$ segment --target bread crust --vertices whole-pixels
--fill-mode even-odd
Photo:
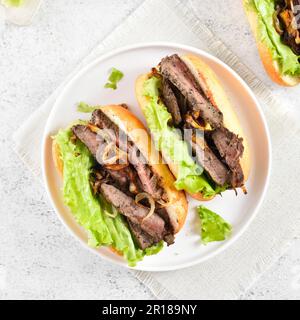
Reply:
[[[175,180],[167,165],[162,162],[159,153],[156,151],[149,134],[142,122],[129,111],[120,105],[108,105],[101,109],[113,122],[119,126],[134,143],[147,160],[149,165],[158,176],[160,179],[160,184],[168,196],[170,201],[170,205],[166,207],[167,212],[174,223],[175,233],[179,232],[183,226],[187,215],[188,205],[184,192],[177,190],[174,186]],[[63,162],[61,158],[59,147],[54,139],[52,142],[52,155],[55,166],[61,175],[63,176]]]
[[[194,75],[197,80],[205,90],[204,89],[206,95],[212,104],[216,106],[223,114],[225,127],[233,132],[243,138],[244,149],[244,154],[240,161],[244,173],[245,181],[246,182],[248,178],[250,169],[250,154],[248,142],[232,106],[226,95],[226,94],[213,70],[196,55],[188,54],[181,57]],[[152,75],[149,73],[137,77],[135,91],[138,102],[143,112],[148,103],[148,98],[143,95],[143,88],[144,82]],[[177,178],[178,170],[178,166],[174,163],[165,159],[168,164],[171,171]],[[201,192],[194,194],[189,194],[194,198],[200,201],[207,201],[212,199],[215,197],[208,198],[204,198]]]
[[[61,176],[62,178],[63,176],[63,162],[61,158],[61,154],[60,149],[58,145],[55,140],[52,140],[52,156],[54,163],[55,166]]]
[[[272,80],[276,83],[282,86],[294,86],[300,83],[300,77],[296,76],[292,76],[286,75],[281,74],[279,66],[277,61],[273,60],[271,50],[265,43],[260,40],[258,27],[258,16],[256,12],[250,8],[249,9],[248,0],[243,0],[243,6],[256,42],[259,54],[264,67],[267,73]]]

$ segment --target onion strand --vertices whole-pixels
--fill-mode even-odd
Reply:
[[[142,221],[146,220],[147,219],[152,216],[155,210],[155,202],[153,198],[147,193],[140,193],[136,195],[135,200],[135,201],[138,205],[140,201],[144,199],[147,199],[150,205],[150,209],[148,214],[144,217]]]
[[[105,208],[104,211],[104,212],[108,217],[115,218],[117,217],[118,213],[117,209],[113,206],[111,206],[113,213],[108,212]]]
[[[124,164],[127,164],[127,154],[122,150],[117,147],[114,142],[109,142],[105,147],[102,156],[102,163],[105,165],[117,165],[119,160],[124,160]],[[115,155],[110,158],[108,156],[111,151],[115,151]],[[119,171],[121,169],[120,167]]]

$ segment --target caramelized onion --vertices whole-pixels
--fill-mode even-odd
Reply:
[[[90,123],[87,124],[87,125],[91,131],[95,132],[93,133],[98,133],[100,130],[101,129],[96,126]]]
[[[117,147],[116,146],[114,142],[109,142],[105,147],[102,156],[102,163],[105,165],[110,165],[114,166],[123,165],[128,165],[127,158],[127,154],[122,150]],[[110,152],[111,151],[116,151],[116,154],[110,158],[108,157]],[[116,170],[119,170],[123,168],[120,168],[116,167],[115,171]],[[121,162],[122,163],[117,163],[119,162],[117,161]],[[121,161],[118,160],[123,160]]]
[[[293,0],[289,0],[285,2],[288,2],[285,4],[289,5],[291,10],[293,14],[295,13],[294,9],[294,5]]]
[[[170,200],[168,201],[158,200],[157,202],[160,206],[160,208],[163,208],[173,205],[174,202]]]
[[[125,163],[123,164],[117,164],[105,165],[106,168],[110,170],[117,171],[121,170],[129,166],[129,163]]]
[[[197,129],[199,129],[204,130],[205,128],[206,127],[196,121],[191,115],[187,115],[186,118],[186,122],[190,124],[193,127]]]
[[[105,208],[104,212],[108,217],[115,218],[117,217],[118,213],[117,209],[115,207],[111,206],[113,213],[108,212]]]
[[[138,191],[137,186],[132,182],[130,182],[129,187],[129,191],[132,193],[137,193]]]
[[[90,123],[87,124],[87,125],[89,129],[93,132],[98,134],[99,135],[105,140],[109,140],[110,137],[109,136],[107,133],[107,131],[103,129],[101,129],[98,127]]]
[[[278,17],[279,11],[282,9],[278,8],[273,14],[273,21],[274,27],[278,34],[281,35],[282,35],[284,31],[281,28],[280,22]]]
[[[296,44],[298,44],[299,46],[300,42],[299,29],[298,31],[297,29],[295,40]]]
[[[102,163],[105,164],[115,164],[117,160],[117,156],[116,155],[110,158],[108,156],[110,152],[114,146],[114,143],[112,142],[108,144],[107,144],[104,149],[103,151],[102,158]]]
[[[144,199],[147,199],[150,205],[150,209],[149,212],[146,217],[143,218],[143,221],[147,219],[151,216],[152,216],[155,210],[155,202],[153,198],[147,193],[140,193],[136,195],[135,200],[135,201],[138,205],[140,201]]]

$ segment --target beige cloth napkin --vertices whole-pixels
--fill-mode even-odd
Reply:
[[[163,40],[191,45],[210,52],[228,64],[242,76],[253,90],[262,105],[271,133],[273,149],[273,161],[272,176],[269,189],[262,207],[256,219],[242,237],[226,251],[211,260],[190,268],[173,272],[153,273],[134,271],[135,276],[153,291],[157,298],[164,299],[178,298],[185,299],[234,299],[241,298],[246,289],[281,256],[294,236],[299,235],[300,225],[300,203],[298,195],[300,170],[299,171],[300,149],[299,138],[300,128],[297,122],[273,98],[268,88],[263,84],[196,18],[192,10],[184,2],[173,0],[146,0],[127,20],[118,27],[87,57],[81,63],[70,76],[29,119],[25,123],[16,133],[14,137],[16,151],[36,176],[41,177],[40,157],[41,137],[49,113],[57,97],[68,80],[73,75],[81,68],[96,57],[114,48],[138,42]]]

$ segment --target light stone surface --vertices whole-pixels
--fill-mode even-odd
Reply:
[[[0,207],[0,299],[152,299],[153,295],[126,270],[108,263],[83,248],[64,228],[49,205],[43,188],[16,156],[10,147],[12,134],[34,110],[40,106],[43,102],[82,58],[140,4],[143,0],[87,0],[46,0],[31,27],[18,27],[11,25],[0,25]],[[271,87],[275,94],[285,98],[287,107],[299,117],[296,98],[300,88],[282,89],[271,83],[265,74],[261,64],[239,0],[189,0],[186,4],[194,6],[200,19],[206,23],[261,79]],[[261,299],[300,298],[300,239],[295,239],[292,246],[277,263],[250,288],[244,297],[248,299]]]

